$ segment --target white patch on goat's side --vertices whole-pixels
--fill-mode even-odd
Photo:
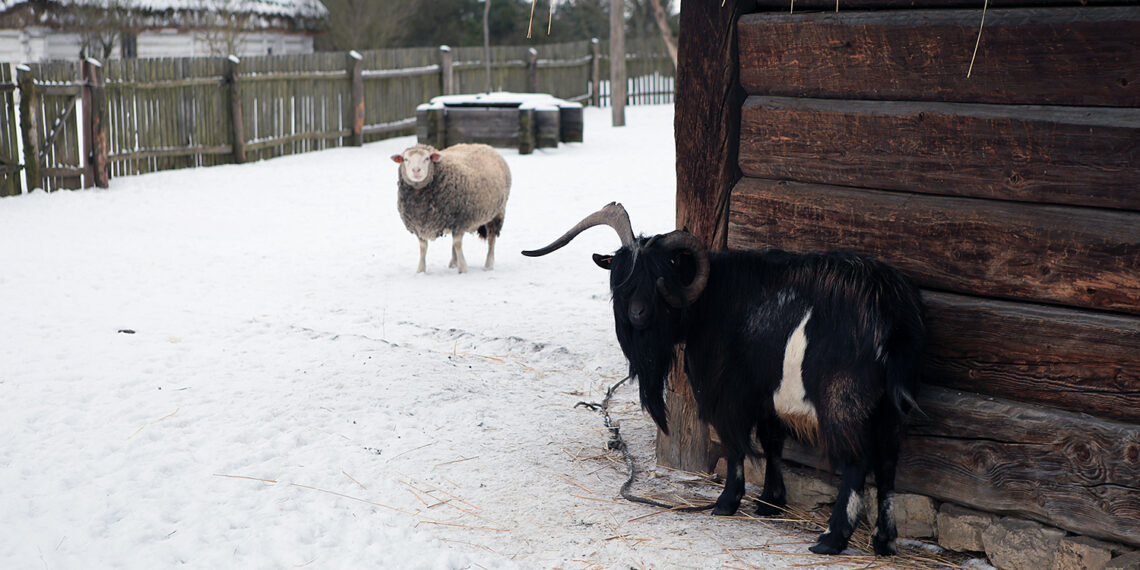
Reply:
[[[814,441],[818,428],[817,412],[812,404],[807,400],[802,375],[803,362],[807,347],[806,326],[811,316],[811,311],[809,310],[789,338],[785,347],[783,366],[783,374],[779,387],[773,396],[775,411],[783,421],[799,438],[810,442]]]
[[[862,497],[859,493],[852,491],[849,497],[846,512],[849,524],[853,528],[857,525],[859,516],[862,508]]]

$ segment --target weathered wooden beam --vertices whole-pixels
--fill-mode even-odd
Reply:
[[[992,300],[924,290],[923,296],[927,311],[928,335],[923,380],[931,384],[1089,414],[1103,418],[1140,424],[1140,318],[1033,304]]]
[[[1113,7],[1074,6],[1062,8],[989,9],[986,13],[982,39],[971,71],[970,65],[982,15],[982,10],[916,10],[869,12],[848,11],[798,14],[778,13],[748,15],[740,21],[742,82],[749,93],[827,98],[1132,107],[1140,106],[1140,52],[1135,41],[1140,35],[1140,6]]]
[[[926,387],[918,400],[923,413],[914,414],[902,447],[896,482],[899,490],[917,493],[990,512],[1022,516],[1088,536],[1140,545],[1140,426],[1097,419],[1089,416],[940,388]],[[819,451],[790,443],[785,450],[785,457],[805,465],[821,466]]]
[[[229,86],[230,111],[229,115],[233,154],[233,162],[240,164],[246,162],[246,147],[241,86],[240,59],[233,55],[227,57],[227,71],[226,75]]]
[[[967,294],[1140,314],[1140,213],[1024,204],[743,178],[732,193],[729,246],[740,250],[774,246],[797,251],[844,248],[872,254],[900,267],[924,287]]]
[[[590,74],[591,80],[590,105],[596,107],[600,107],[600,60],[601,62],[599,38],[591,38],[591,69]]]
[[[441,77],[441,93],[444,95],[450,95],[454,94],[454,84],[453,57],[450,46],[443,45],[439,47],[440,53],[440,64],[439,68]]]
[[[715,251],[726,246],[729,194],[741,175],[737,164],[741,105],[744,99],[744,92],[739,85],[737,58],[736,21],[754,5],[750,0],[727,0],[723,2],[683,2],[681,6],[675,105],[675,132],[685,134],[676,137],[677,177],[676,200],[677,227],[686,228]],[[658,434],[656,450],[659,464],[694,471],[709,471],[718,453],[710,443],[707,426],[697,419],[696,407],[688,383],[679,366],[670,375],[666,397],[670,435]]]
[[[610,100],[612,115],[612,126],[617,127],[625,126],[625,109],[628,93],[625,42],[625,7],[624,0],[610,0],[610,50],[609,54],[610,64]]]
[[[348,63],[351,85],[352,130],[350,146],[362,146],[364,137],[365,105],[362,74],[363,68],[363,56],[354,50],[348,53]]]
[[[538,93],[538,54],[536,49],[532,47],[527,50],[527,92],[532,93]]]
[[[519,154],[532,154],[537,145],[537,122],[535,109],[530,108],[517,110],[517,142]],[[479,137],[483,138],[482,132]]]
[[[107,132],[105,123],[106,105],[106,96],[103,80],[102,63],[88,57],[83,63],[85,118],[87,123],[84,128],[88,136],[89,155],[84,160],[90,166],[85,169],[94,185],[100,188],[105,188],[109,186],[110,171],[108,165]]]
[[[1140,192],[1135,192],[1140,175],[1140,109],[1011,106],[814,99],[756,96],[748,98],[743,110],[740,163],[745,175],[763,178],[1009,200],[1140,210]]]
[[[33,73],[29,67],[22,65],[17,67],[17,76],[20,95],[20,113],[22,118],[20,127],[23,144],[24,162],[25,173],[28,191],[44,187],[43,180],[41,175],[39,155],[40,151],[39,128],[40,120],[39,99]]]

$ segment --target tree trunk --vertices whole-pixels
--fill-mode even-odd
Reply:
[[[676,71],[678,61],[677,46],[668,22],[668,17],[664,8],[661,3],[661,0],[650,0],[654,11],[656,22],[673,64]]]

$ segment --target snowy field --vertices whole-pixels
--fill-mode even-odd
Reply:
[[[395,212],[397,166],[388,158],[414,142],[410,137],[251,164],[166,172],[113,180],[110,190],[29,194],[0,201],[0,568],[631,568],[777,567],[834,561],[806,553],[815,536],[771,529],[759,521],[667,512],[626,502],[617,495],[626,471],[607,443],[600,414],[574,404],[597,401],[626,371],[613,335],[606,274],[591,262],[590,253],[616,250],[617,236],[607,228],[593,229],[556,254],[532,260],[517,252],[546,244],[585,215],[613,200],[624,202],[639,234],[673,230],[675,180],[671,106],[627,108],[627,127],[611,129],[609,110],[586,109],[585,142],[523,155],[502,149],[515,178],[494,272],[481,269],[486,246],[472,235],[464,241],[470,273],[448,270],[449,239],[437,240],[429,250],[427,274],[414,275],[419,248]],[[653,426],[636,405],[636,387],[625,386],[612,406],[642,472],[639,482],[693,496],[691,476],[653,468]]]

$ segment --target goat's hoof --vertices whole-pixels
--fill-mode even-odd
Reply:
[[[717,500],[711,513],[716,516],[731,516],[736,513],[739,507],[739,502],[723,501]]]
[[[771,502],[759,502],[756,507],[755,514],[762,517],[767,517],[779,515],[783,512],[782,505]]]
[[[880,556],[891,556],[897,554],[897,553],[893,539],[883,539],[876,535],[873,535],[873,548],[875,553]]]
[[[839,554],[846,546],[846,541],[842,541],[836,536],[826,533],[819,538],[819,540],[817,544],[808,548],[812,553],[826,555],[832,555]]]

